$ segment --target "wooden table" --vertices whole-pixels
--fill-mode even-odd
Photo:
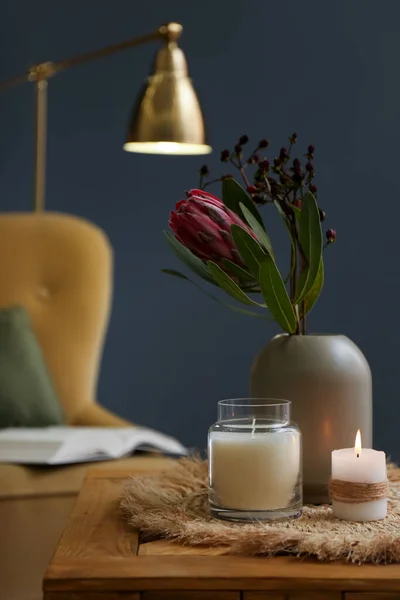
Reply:
[[[118,511],[118,500],[127,477],[144,469],[140,462],[134,462],[134,470],[101,469],[89,472],[68,524],[44,578],[44,600],[395,600],[400,599],[400,565],[375,566],[367,565],[329,564],[289,557],[261,558],[222,556],[220,548],[191,548],[163,541],[140,544],[138,533],[125,525]],[[155,458],[151,470],[168,467],[174,462]]]

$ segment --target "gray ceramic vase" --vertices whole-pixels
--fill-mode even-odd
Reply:
[[[329,503],[328,486],[330,475],[332,450],[353,446],[357,429],[361,430],[363,447],[372,447],[372,380],[368,362],[358,347],[345,336],[313,335],[283,335],[275,336],[254,361],[251,374],[251,396],[287,399],[292,401],[292,418],[301,428],[303,444],[303,486],[305,503]]]

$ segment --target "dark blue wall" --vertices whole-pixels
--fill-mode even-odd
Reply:
[[[19,73],[35,62],[63,58],[150,31],[166,20],[180,20],[185,28],[182,44],[188,58],[191,73],[201,97],[216,151],[208,163],[217,172],[220,167],[217,152],[245,131],[254,139],[264,135],[280,146],[293,130],[302,142],[315,144],[320,203],[329,214],[329,224],[338,230],[338,242],[326,256],[327,281],[323,296],[309,320],[312,331],[345,333],[362,348],[371,364],[374,378],[375,445],[400,460],[399,424],[400,416],[399,366],[400,346],[399,297],[400,196],[398,179],[400,154],[399,104],[400,4],[395,0],[386,0],[384,6],[371,0],[303,1],[222,1],[154,0],[150,2],[97,0],[58,2],[48,0],[2,0],[0,28],[0,80]],[[197,169],[203,158],[179,158],[132,155],[121,150],[130,105],[147,71],[155,48],[144,47],[63,73],[50,82],[48,189],[47,209],[79,214],[99,224],[108,234],[115,249],[115,299],[99,387],[99,401],[128,418],[179,436],[186,444],[204,446],[207,427],[215,418],[217,399],[247,394],[249,369],[256,352],[278,330],[272,323],[241,317],[200,296],[194,288],[160,274],[162,266],[178,267],[161,238],[170,207],[181,197],[184,190],[197,185]],[[33,88],[27,84],[0,95],[0,202],[2,210],[28,210],[31,204],[33,118],[32,113]],[[274,225],[273,240],[279,248],[286,242],[284,231]]]

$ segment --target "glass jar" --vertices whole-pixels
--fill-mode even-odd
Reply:
[[[209,475],[210,492],[209,496],[210,510],[213,516],[230,520],[243,521],[261,520],[265,521],[299,517],[302,512],[301,434],[297,426],[290,422],[290,401],[273,399],[244,398],[240,399],[222,400],[218,402],[218,421],[210,428],[208,437]]]

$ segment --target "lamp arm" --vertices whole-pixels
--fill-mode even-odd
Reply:
[[[132,47],[143,45],[163,38],[164,36],[161,32],[162,27],[156,31],[147,35],[137,37],[100,49],[76,56],[70,58],[53,64],[55,72],[56,73],[81,64],[95,60],[123,51]]]
[[[74,56],[70,58],[56,62],[44,62],[33,66],[25,73],[0,82],[0,89],[5,89],[25,82],[43,80],[71,67],[75,66],[111,55],[133,47],[143,45],[158,40],[163,40],[167,43],[176,41],[179,37],[183,27],[177,23],[168,23],[149,34],[132,38],[116,44],[82,54]]]

